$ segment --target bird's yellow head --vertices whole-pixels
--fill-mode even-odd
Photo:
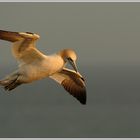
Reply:
[[[77,68],[76,63],[77,56],[74,50],[70,49],[65,49],[59,52],[60,55],[63,59],[65,63],[68,62],[69,62],[72,67],[73,67],[76,72],[78,72]]]

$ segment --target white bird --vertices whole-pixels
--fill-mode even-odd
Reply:
[[[0,85],[4,86],[5,90],[11,90],[22,84],[29,83],[33,82],[33,81],[48,77],[55,80],[57,82],[64,87],[64,89],[68,91],[71,95],[78,99],[82,104],[86,104],[86,90],[85,83],[84,79],[77,70],[76,64],[75,62],[77,58],[76,54],[73,50],[69,49],[65,49],[51,55],[45,55],[37,49],[35,45],[36,41],[40,38],[40,36],[36,34],[28,32],[15,32],[0,30],[0,39],[12,42],[13,43],[12,50],[14,56],[19,62],[18,68],[17,70],[0,81]],[[73,66],[74,70],[67,69],[64,65],[68,62]]]

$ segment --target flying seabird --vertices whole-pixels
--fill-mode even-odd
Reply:
[[[5,91],[6,90],[12,90],[18,86],[22,84],[30,83],[36,80],[39,80],[48,77],[54,80],[64,87],[65,91],[66,90],[73,96],[80,101],[81,104],[86,104],[86,90],[84,78],[82,76],[78,71],[76,66],[76,62],[77,56],[73,49],[65,49],[51,55],[46,55],[41,52],[37,49],[35,45],[36,41],[40,38],[40,36],[34,33],[28,32],[15,32],[0,30],[0,39],[12,42],[13,43],[12,48],[12,52],[14,56],[19,62],[18,69],[0,81],[0,85],[4,86]],[[71,70],[65,67],[67,63],[68,61],[74,70]]]

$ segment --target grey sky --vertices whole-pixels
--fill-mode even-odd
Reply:
[[[140,59],[140,54],[139,56],[140,48],[140,3],[0,3],[0,29],[6,30],[17,31],[28,31],[38,33],[41,37],[37,44],[38,48],[45,53],[53,53],[61,49],[66,48],[71,48],[75,50],[78,54],[79,58],[78,63],[83,65],[84,64],[98,65],[99,64],[138,64]],[[1,58],[0,63],[2,63],[2,59],[7,57],[7,63],[13,63],[11,53],[9,47],[7,47],[11,44],[0,40],[0,54]]]

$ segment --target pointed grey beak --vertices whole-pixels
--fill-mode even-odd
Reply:
[[[78,72],[78,70],[76,64],[73,60],[69,59],[68,60],[68,61],[75,71]]]

